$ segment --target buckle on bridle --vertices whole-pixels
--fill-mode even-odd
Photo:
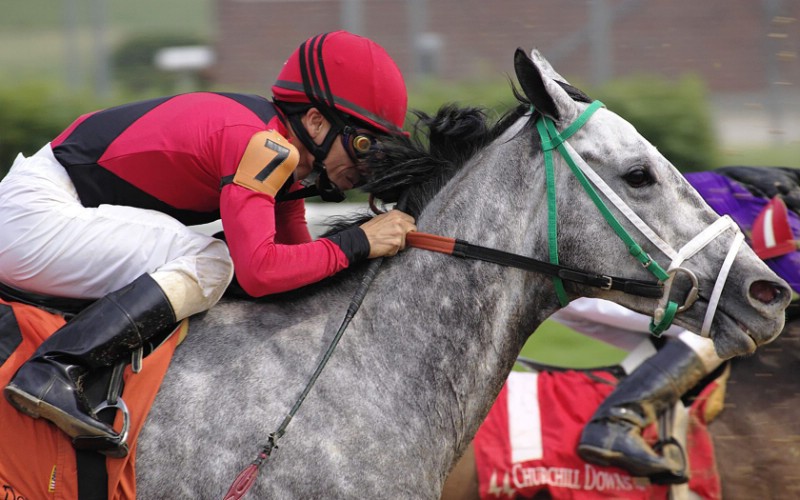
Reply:
[[[611,290],[613,285],[613,279],[612,277],[603,275],[604,276],[600,276],[608,282],[605,284],[600,286],[601,289],[606,290]]]
[[[682,272],[688,276],[691,282],[692,286],[685,299],[683,305],[678,307],[677,312],[683,312],[692,306],[699,296],[699,281],[696,275],[690,270],[682,267],[677,267],[667,272],[673,278],[678,271]]]
[[[668,277],[661,305],[656,310],[656,316],[663,315],[665,305],[669,300],[669,295],[675,276],[678,272],[682,272],[688,276],[691,282],[692,286],[687,295],[682,305],[677,308],[677,313],[683,312],[692,306],[699,296],[699,281],[696,275],[690,270],[682,267],[678,267],[667,271]]]
[[[670,304],[674,304],[669,299],[672,284],[677,273],[682,272],[688,276],[691,282],[692,286],[687,295],[682,305],[678,306],[674,313],[675,314],[685,311],[692,306],[699,296],[699,281],[697,277],[691,270],[681,267],[677,267],[667,271],[668,277],[664,290],[664,294],[658,306],[654,312],[653,317],[654,323],[657,324],[662,321]]]

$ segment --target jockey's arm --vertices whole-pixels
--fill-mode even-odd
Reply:
[[[235,185],[227,185],[222,190],[220,208],[222,222],[237,278],[243,289],[250,295],[256,297],[292,290],[324,279],[367,257],[369,250],[368,242],[363,232],[359,235],[358,228],[340,233],[338,244],[328,237],[297,244],[279,244],[277,239],[275,200],[272,196]]]

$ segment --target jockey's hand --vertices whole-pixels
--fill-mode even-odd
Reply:
[[[370,245],[369,259],[380,257],[396,255],[401,250],[405,249],[405,238],[407,233],[416,230],[416,226],[413,217],[403,212],[397,210],[393,210],[378,215],[360,226],[366,235]]]

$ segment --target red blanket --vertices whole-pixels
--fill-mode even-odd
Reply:
[[[46,498],[72,500],[78,498],[75,454],[70,439],[55,426],[43,419],[33,419],[15,410],[4,398],[0,399],[0,487],[7,498],[42,499]],[[177,345],[185,334],[188,323],[183,321],[178,332],[144,360],[142,372],[134,375],[128,367],[124,374],[125,386],[122,397],[131,413],[129,445],[131,450],[127,457],[118,459],[107,458],[109,499],[132,499],[136,498],[135,473],[135,455],[137,438]],[[0,302],[11,306],[22,334],[22,342],[0,368],[0,387],[5,387],[21,364],[30,357],[40,343],[64,323],[63,318],[26,305]],[[122,424],[119,412],[114,427],[120,429]]]
[[[475,437],[474,446],[481,499],[531,498],[539,492],[548,491],[553,499],[668,499],[669,488],[636,480],[621,469],[590,464],[580,459],[575,452],[582,428],[606,396],[614,389],[615,378],[606,372],[593,372],[593,376],[602,378],[612,383],[598,382],[585,372],[568,371],[532,373],[512,372],[488,416]],[[713,385],[706,388],[690,409],[687,442],[691,476],[689,488],[705,499],[719,499],[721,495],[711,439],[704,420],[705,395],[713,390]],[[656,437],[655,425],[645,431],[645,438],[654,441]]]

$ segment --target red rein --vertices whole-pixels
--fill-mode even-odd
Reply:
[[[261,464],[268,456],[263,450],[259,455],[258,459],[252,463],[242,471],[238,475],[225,495],[223,500],[239,500],[243,498],[255,482]]]
[[[406,234],[406,246],[447,254],[452,254],[456,243],[456,239],[447,237],[425,233],[417,232],[411,232]]]

